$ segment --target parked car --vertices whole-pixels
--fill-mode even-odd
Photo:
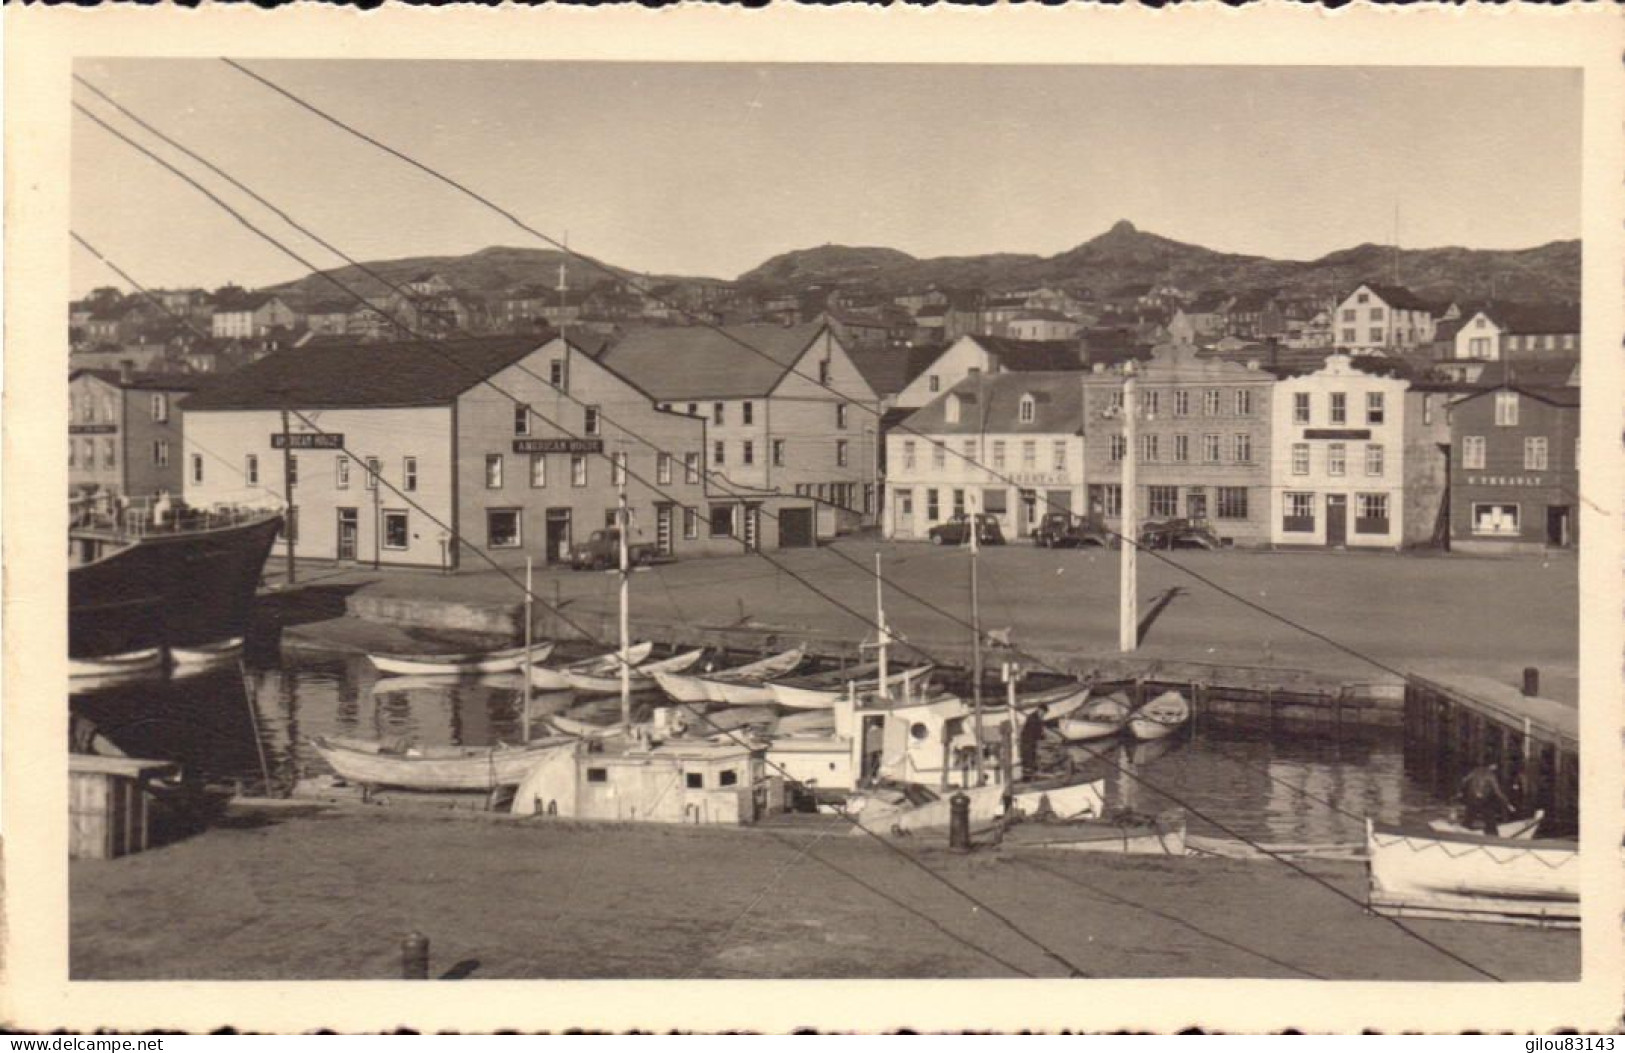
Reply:
[[[948,520],[930,528],[927,535],[933,545],[951,544],[956,545],[965,543],[969,536],[969,517],[962,513],[953,516]],[[976,515],[978,541],[982,544],[1003,545],[1005,541],[997,518],[988,513],[980,513]]]
[[[1044,515],[1033,534],[1036,543],[1041,547],[1065,548],[1090,546],[1112,547],[1113,537],[1099,521],[1062,512],[1051,512]]]
[[[586,541],[572,547],[570,553],[570,562],[572,569],[579,570],[619,567],[619,530],[613,527],[594,531]],[[655,544],[628,542],[628,563],[633,566],[649,564],[657,559],[659,551]]]
[[[1142,524],[1140,532],[1140,543],[1146,547],[1156,549],[1170,549],[1184,547],[1210,550],[1222,547],[1224,542],[1205,520],[1195,520],[1179,518],[1156,521],[1148,521]]]

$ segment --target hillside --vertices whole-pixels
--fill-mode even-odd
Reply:
[[[1475,250],[1456,247],[1399,251],[1384,246],[1368,244],[1334,252],[1314,261],[1288,261],[1220,252],[1141,231],[1125,220],[1103,234],[1052,257],[1012,254],[919,259],[896,250],[825,247],[782,254],[742,276],[741,281],[778,289],[799,290],[815,284],[863,283],[887,291],[932,284],[1000,289],[1043,283],[1085,287],[1101,295],[1129,283],[1168,281],[1190,290],[1277,287],[1313,293],[1334,293],[1366,279],[1393,280],[1397,268],[1398,281],[1427,297],[1489,298],[1491,291],[1524,299],[1578,300],[1580,277],[1580,243],[1575,239],[1522,250]]]
[[[549,289],[557,288],[560,262],[565,264],[568,287],[581,291],[608,277],[599,269],[556,250],[493,246],[464,256],[425,256],[364,263],[367,268],[397,286],[427,271],[440,274],[455,287],[481,294],[494,294],[520,285],[533,284]],[[304,302],[343,299],[345,294],[317,273],[267,289]],[[356,267],[348,266],[324,272],[365,296],[386,295],[389,289]],[[611,266],[609,270],[626,277],[643,277],[625,269]],[[664,276],[648,276],[654,282],[690,280]]]

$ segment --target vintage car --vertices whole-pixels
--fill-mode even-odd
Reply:
[[[1090,546],[1101,547],[1112,547],[1114,539],[1110,532],[1098,521],[1064,512],[1051,512],[1044,515],[1033,534],[1035,542],[1041,547],[1065,548]]]
[[[1211,550],[1223,547],[1224,542],[1205,520],[1195,519],[1173,518],[1143,523],[1140,530],[1140,542],[1142,546],[1153,549],[1196,548]]]
[[[970,518],[962,513],[953,516],[948,520],[931,527],[928,533],[929,541],[935,545],[951,544],[956,545],[966,543],[969,535],[968,523]],[[976,516],[978,541],[982,544],[1003,545],[1005,541],[997,518],[987,513],[981,513]]]
[[[619,566],[619,534],[616,528],[611,527],[593,532],[586,541],[571,548],[569,559],[573,570],[612,568]],[[628,542],[628,563],[634,566],[650,564],[659,559],[659,550],[655,544]]]

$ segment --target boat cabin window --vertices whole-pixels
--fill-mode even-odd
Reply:
[[[924,741],[929,735],[929,728],[924,722],[914,722],[910,728],[910,734],[915,740]]]
[[[704,782],[703,773],[699,772],[689,772],[685,774],[685,784],[688,789],[699,789],[703,788]]]
[[[586,774],[586,778],[589,783],[604,783],[608,781],[607,776],[607,769],[603,768],[596,768],[588,767]]]
[[[734,786],[738,784],[738,775],[736,771],[730,769],[721,772],[719,778],[719,784],[722,786]]]

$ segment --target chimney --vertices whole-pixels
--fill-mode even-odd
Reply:
[[[1103,362],[1097,361],[1092,364],[1092,372],[1097,375],[1103,373],[1105,368],[1105,363]]]
[[[1539,695],[1539,685],[1540,675],[1537,667],[1525,667],[1523,671],[1523,694],[1528,697],[1535,697]]]
[[[134,362],[132,359],[119,359],[119,379],[121,384],[128,384],[133,380]]]
[[[1260,362],[1257,358],[1247,359],[1246,366],[1247,370],[1255,372],[1260,368]]]

